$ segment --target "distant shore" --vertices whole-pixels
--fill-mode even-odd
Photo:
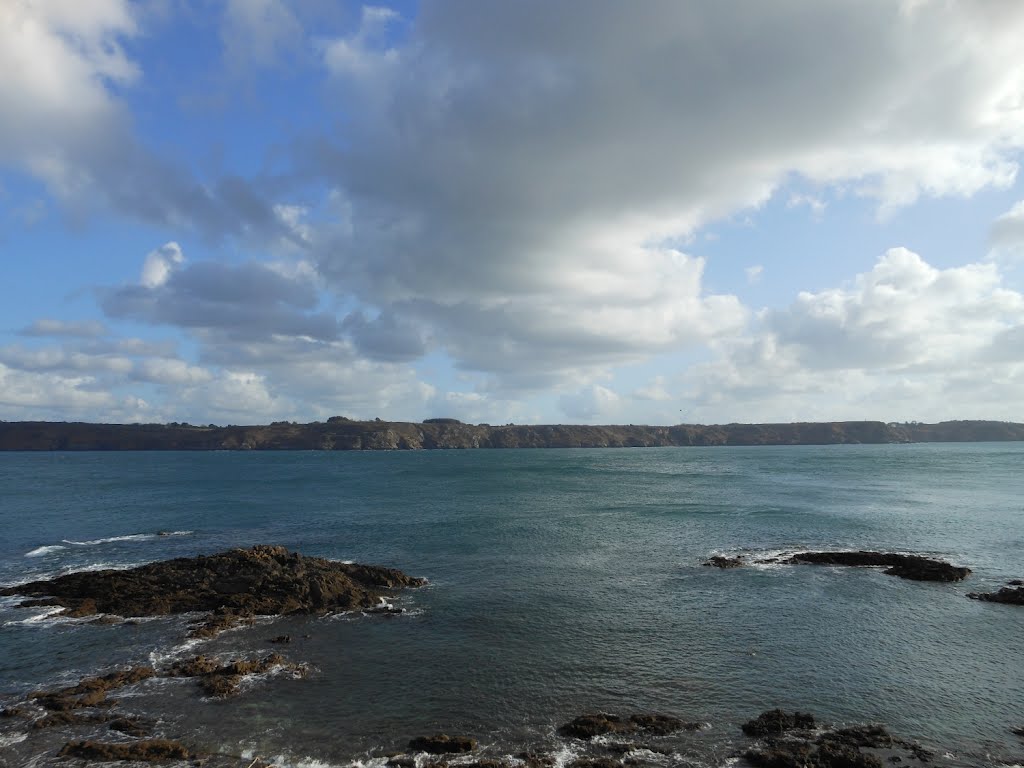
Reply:
[[[351,420],[343,417],[333,417],[322,423],[275,422],[268,425],[199,426],[181,423],[161,424],[97,424],[81,422],[0,422],[0,451],[236,450],[403,450],[491,448],[570,448],[867,444],[1024,441],[1024,424],[994,421],[950,421],[932,424],[867,421],[705,425],[685,424],[670,426],[626,425],[514,425],[466,424],[454,419],[428,419],[424,423]]]

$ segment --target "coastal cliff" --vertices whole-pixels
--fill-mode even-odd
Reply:
[[[423,423],[350,420],[336,416],[325,422],[300,423],[284,422],[252,426],[197,426],[186,424],[95,424],[79,422],[0,422],[0,450],[43,451],[74,450],[390,450],[503,448],[610,447],[868,444],[927,442],[1024,441],[1024,424],[992,421],[952,421],[933,424],[862,421],[809,423],[648,426],[644,425],[470,425],[451,419],[431,419]]]

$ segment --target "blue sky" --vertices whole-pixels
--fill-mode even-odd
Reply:
[[[1024,419],[1024,73],[1024,6],[1014,2],[960,3],[937,0],[802,2],[432,2],[373,5],[316,0],[90,0],[16,0],[0,7],[0,419],[245,423],[349,417],[414,420],[447,415],[475,422],[649,423],[866,419],[932,421],[951,418]]]

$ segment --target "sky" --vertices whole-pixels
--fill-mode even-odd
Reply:
[[[475,423],[707,423],[846,420],[1024,419],[1024,4],[1016,0],[646,0],[638,4],[597,0],[454,0],[374,5],[323,0],[5,0],[0,3],[0,419],[239,424],[353,418],[400,420],[449,417]]]

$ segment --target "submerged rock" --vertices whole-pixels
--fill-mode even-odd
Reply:
[[[753,737],[761,737],[780,734],[795,729],[813,729],[815,725],[815,718],[810,714],[798,712],[787,713],[780,709],[776,709],[762,712],[758,717],[743,724],[741,728],[746,735]]]
[[[134,684],[155,676],[156,672],[152,667],[140,666],[95,677],[85,678],[76,685],[52,691],[39,691],[29,694],[28,698],[46,709],[56,712],[66,712],[81,708],[107,705],[106,692]]]
[[[237,659],[223,664],[212,658],[202,655],[187,660],[174,663],[162,676],[169,677],[186,677],[197,678],[201,688],[206,695],[215,698],[227,698],[237,693],[245,676],[261,674],[283,669],[302,674],[305,670],[302,666],[288,662],[282,655],[274,653],[259,659]]]
[[[275,615],[375,608],[392,589],[421,586],[425,581],[390,568],[336,562],[316,557],[305,557],[278,546],[256,546],[249,549],[236,549],[214,555],[172,559],[131,569],[71,573],[51,580],[32,582],[0,590],[0,595],[23,595],[43,600],[29,600],[21,605],[62,605],[67,616],[110,614],[121,616],[151,616],[201,611],[211,612],[209,618],[193,631],[193,636],[207,637],[259,615]]]
[[[477,741],[469,737],[461,736],[451,736],[447,734],[436,734],[438,735],[418,737],[411,740],[408,745],[410,749],[434,754],[467,753],[477,748]]]
[[[811,715],[797,712],[789,714],[777,709],[762,714],[742,727],[746,735],[759,739],[761,743],[745,751],[742,755],[748,763],[759,768],[880,768],[887,763],[896,764],[913,761],[928,763],[934,755],[918,744],[894,737],[882,725],[861,725],[831,730],[821,733],[815,731],[815,719]]]
[[[190,757],[189,751],[182,745],[177,742],[161,739],[124,743],[108,743],[88,740],[68,742],[58,753],[58,757],[73,757],[87,760],[104,761],[137,761],[148,762],[160,760],[177,759],[184,760]]]
[[[782,562],[786,564],[812,564],[860,567],[867,566],[878,566],[887,567],[886,574],[912,580],[949,582],[962,580],[972,572],[969,568],[956,566],[943,561],[916,555],[863,551],[845,552],[807,552],[795,554]]]
[[[1007,585],[992,593],[968,593],[967,597],[982,601],[1016,605],[1024,605],[1024,587],[1020,580],[1013,580]]]
[[[613,733],[644,733],[656,736],[665,735],[682,730],[699,730],[701,723],[686,722],[674,716],[659,714],[635,714],[628,717],[602,713],[594,713],[582,715],[558,728],[558,733],[565,737],[588,740],[597,736]]]
[[[746,565],[741,555],[731,558],[719,555],[714,555],[702,564],[704,566],[722,568],[724,569],[740,567]]]
[[[108,729],[114,731],[120,732],[133,737],[141,737],[150,735],[150,728],[132,717],[120,717],[113,720],[108,723]]]

